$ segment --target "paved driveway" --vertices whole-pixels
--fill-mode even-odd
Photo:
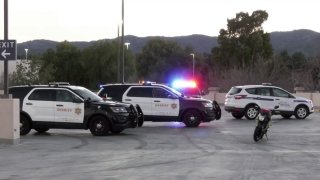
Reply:
[[[122,134],[103,137],[93,137],[88,130],[51,130],[46,134],[38,134],[33,131],[26,136],[21,137],[20,143],[16,145],[0,144],[0,179],[91,179],[111,179],[142,180],[159,179],[163,180],[174,179],[187,179],[248,180],[264,179],[279,180],[320,180],[320,113],[316,113],[304,120],[291,119],[286,121],[279,116],[274,116],[273,124],[269,133],[269,139],[258,143],[253,142],[252,136],[255,125],[254,121],[233,119],[231,115],[223,111],[223,118],[219,121],[203,124],[198,128],[185,128],[183,124],[177,123],[162,123],[148,122],[141,128],[125,130]]]

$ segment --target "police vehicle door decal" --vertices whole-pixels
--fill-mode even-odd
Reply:
[[[294,109],[294,104],[293,102],[294,98],[290,98],[291,95],[288,93],[282,90],[277,88],[273,88],[272,91],[273,89],[273,96],[275,96],[276,100],[277,101],[279,106],[278,110],[287,111],[293,111]]]
[[[81,123],[83,122],[84,112],[84,103],[76,103],[74,102],[76,98],[80,98],[69,90],[60,89],[62,90],[57,90],[56,97],[56,102],[55,121],[58,122],[70,122]]]
[[[158,116],[178,116],[179,112],[179,100],[175,95],[168,91],[162,88],[154,87],[153,90],[152,107],[152,109],[153,115]]]

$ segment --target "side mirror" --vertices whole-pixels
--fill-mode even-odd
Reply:
[[[280,107],[278,105],[274,107],[274,109],[278,109]]]

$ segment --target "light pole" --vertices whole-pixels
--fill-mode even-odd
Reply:
[[[121,44],[122,60],[122,83],[124,83],[124,0],[122,0],[122,29]]]
[[[123,57],[122,70],[123,74],[122,72],[122,81],[124,84],[124,74],[125,76],[124,69],[124,55]],[[126,46],[126,50],[128,50],[130,43],[128,42],[126,42],[122,45],[125,46]]]
[[[189,54],[192,56],[192,63],[193,61],[192,72],[193,72],[192,76],[194,79],[194,66],[195,66],[194,62],[194,58],[195,54],[193,53]]]
[[[28,57],[28,49],[25,49],[26,58],[25,58],[27,61]]]

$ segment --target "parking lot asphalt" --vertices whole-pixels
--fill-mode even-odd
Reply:
[[[229,113],[223,112],[221,120],[202,124],[197,128],[185,128],[182,123],[168,123],[146,122],[142,128],[130,129],[125,130],[122,134],[99,137],[92,136],[90,132],[85,130],[57,130],[53,129],[43,135],[33,131],[26,136],[22,136],[19,143],[12,145],[4,143],[0,144],[0,180],[9,179],[105,179],[114,180],[118,179],[141,180],[158,179],[163,180],[176,179],[254,180],[258,179],[271,180],[320,180],[320,113],[314,113],[304,120],[291,119],[287,120],[283,119],[279,116],[274,116],[268,139],[257,143],[253,141],[252,136],[256,122],[247,120],[236,120]]]

